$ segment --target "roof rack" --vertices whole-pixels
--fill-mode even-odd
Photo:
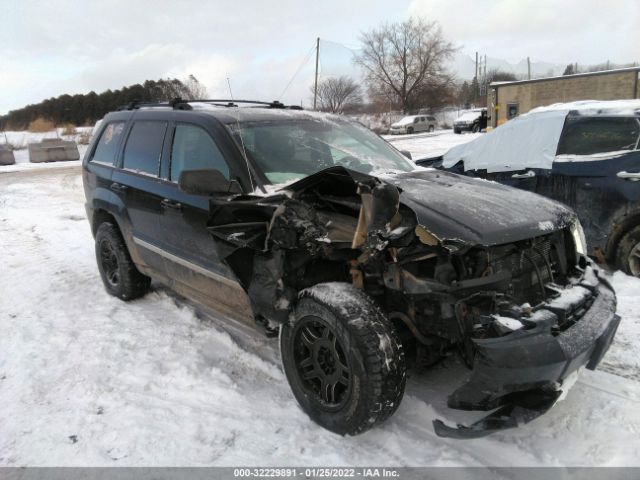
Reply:
[[[118,111],[127,110],[134,110],[147,107],[164,107],[171,108],[175,110],[193,110],[191,103],[204,103],[222,107],[238,107],[238,104],[253,104],[255,108],[264,108],[264,107],[281,109],[302,110],[302,106],[293,105],[287,106],[276,100],[272,102],[268,102],[251,100],[221,99],[206,99],[184,100],[179,97],[167,102],[144,102],[134,101],[117,109]]]

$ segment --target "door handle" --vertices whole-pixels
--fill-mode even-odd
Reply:
[[[640,173],[636,173],[623,171],[621,171],[617,173],[617,177],[627,180],[633,181],[637,181],[640,180]]]
[[[169,208],[178,210],[182,209],[182,205],[180,202],[174,201],[166,198],[161,201],[161,205],[166,208]]]
[[[122,192],[126,191],[128,187],[125,185],[120,184],[116,182],[114,182],[110,185],[110,189],[117,192]]]
[[[531,178],[536,176],[536,174],[533,170],[529,170],[525,173],[521,174],[517,174],[517,173],[512,175],[512,178],[517,179]]]

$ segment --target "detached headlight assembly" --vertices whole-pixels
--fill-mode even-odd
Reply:
[[[577,253],[584,255],[587,255],[587,251],[586,238],[582,227],[579,220],[576,220],[571,227],[571,233],[574,240],[575,245]]]

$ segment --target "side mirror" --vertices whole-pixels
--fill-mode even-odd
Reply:
[[[235,180],[227,180],[220,170],[210,169],[200,169],[198,170],[185,170],[180,173],[178,184],[180,190],[189,194],[204,196],[211,196],[215,194],[227,194],[242,193],[241,185]]]
[[[410,152],[407,150],[400,150],[400,153],[409,159],[412,160],[412,156]]]

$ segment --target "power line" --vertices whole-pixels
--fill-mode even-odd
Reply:
[[[280,101],[284,95],[295,79],[299,73],[309,60],[316,48],[315,41],[314,44],[304,58],[302,62],[299,66],[282,92],[278,98]]]

